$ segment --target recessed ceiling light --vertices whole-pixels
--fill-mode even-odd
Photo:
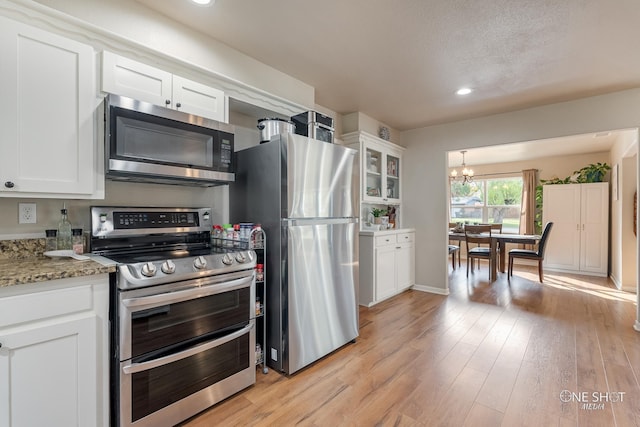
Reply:
[[[216,2],[214,1],[216,0],[190,0],[194,3],[201,6],[209,6]]]
[[[472,89],[465,87],[464,87],[457,90],[456,94],[461,95],[467,95],[471,93],[472,91]]]

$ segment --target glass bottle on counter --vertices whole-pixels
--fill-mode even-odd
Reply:
[[[71,225],[68,219],[67,210],[64,206],[61,210],[61,219],[58,225],[57,236],[57,250],[72,250],[72,238]]]
[[[82,233],[82,229],[77,228],[73,228],[75,229],[72,229],[72,248],[74,253],[77,254],[83,254],[84,252],[84,239]]]
[[[44,231],[46,236],[45,243],[45,252],[54,251],[58,250],[57,241],[57,230],[55,229],[48,229]]]

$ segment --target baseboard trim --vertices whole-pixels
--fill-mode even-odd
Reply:
[[[543,266],[545,272],[554,272],[572,274],[587,276],[598,277],[607,277],[610,275],[607,273],[593,272],[577,270],[573,270],[558,268]]]
[[[640,321],[638,320],[637,319],[633,327],[636,331],[640,332]]]
[[[613,283],[617,290],[623,290],[623,287],[617,277],[612,274],[608,276],[609,277]]]
[[[445,296],[449,295],[449,288],[445,289],[439,288],[423,285],[414,285],[410,288],[417,291],[418,291],[436,294],[441,295],[445,295]]]

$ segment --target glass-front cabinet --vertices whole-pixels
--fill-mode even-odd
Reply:
[[[401,161],[403,148],[364,132],[355,132],[341,136],[349,146],[358,145],[361,155],[361,201],[375,204],[396,205],[401,203]]]

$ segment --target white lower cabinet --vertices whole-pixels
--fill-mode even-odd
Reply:
[[[391,231],[371,232],[360,232],[360,266],[359,301],[360,305],[371,306],[385,299],[404,291],[415,284],[415,232],[411,230],[395,230]]]
[[[12,427],[25,426],[108,426],[108,275],[100,275],[15,286],[0,289],[0,394],[0,426]],[[16,294],[17,287],[30,293]]]

